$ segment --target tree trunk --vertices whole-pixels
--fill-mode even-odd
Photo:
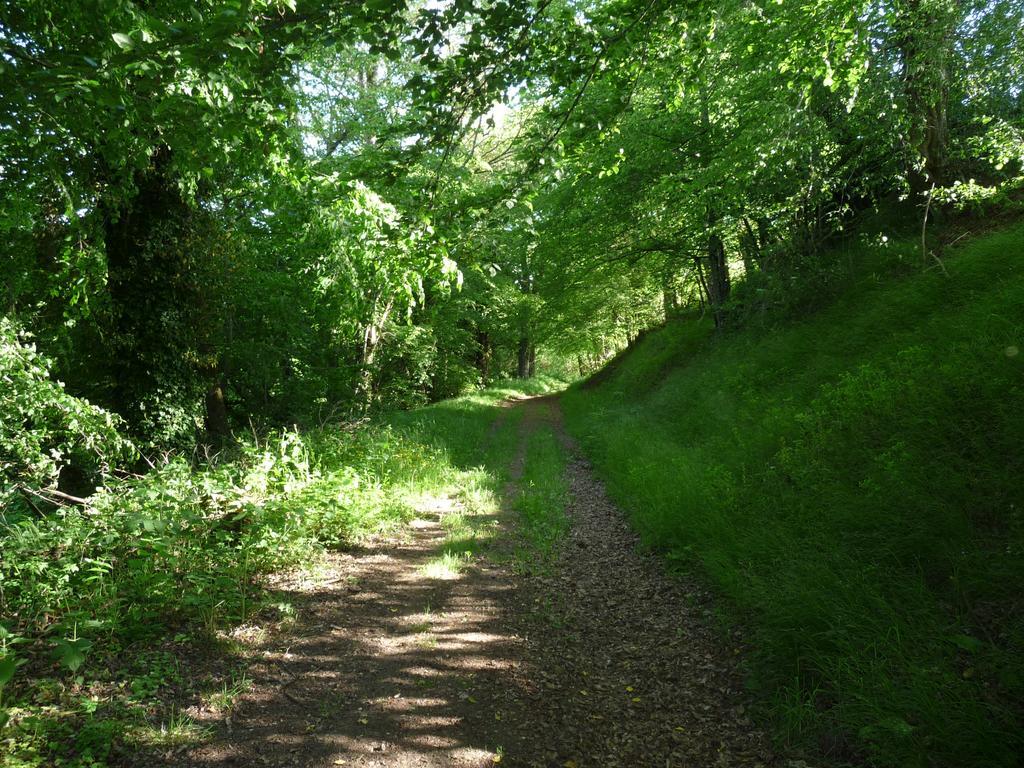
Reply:
[[[716,328],[721,329],[724,325],[724,304],[728,297],[730,289],[728,266],[726,260],[724,244],[717,230],[718,214],[713,201],[709,199],[706,204],[707,264],[708,268],[705,281],[708,303],[712,311]],[[702,79],[700,83],[699,92],[701,103],[701,123],[706,133],[711,136],[713,126],[710,117],[708,84]],[[702,60],[706,51],[701,51]]]
[[[529,377],[530,344],[528,337],[522,335],[519,340],[518,353],[517,378],[521,379],[525,379]]]
[[[662,275],[662,305],[664,316],[666,322],[677,313],[679,304],[678,297],[674,283],[674,273],[672,269],[666,268]]]
[[[130,200],[104,204],[103,227],[112,322],[111,347],[117,370],[108,404],[134,426],[153,420],[156,411],[175,406],[191,408],[199,404],[208,381],[207,361],[196,365],[185,361],[202,359],[214,324],[204,312],[211,283],[202,274],[204,263],[203,241],[206,231],[202,215],[193,210],[182,194],[172,170],[170,149],[160,148],[153,155],[150,167],[136,175],[136,193]],[[161,409],[153,409],[153,399],[159,399]]]
[[[910,121],[908,140],[922,167],[909,170],[908,178],[912,191],[920,194],[934,185],[941,186],[947,181],[948,135],[949,68],[953,54],[953,36],[963,12],[960,1],[944,7],[915,0],[907,0],[906,8],[899,19],[904,32],[898,42],[903,61],[904,89]]]
[[[482,331],[477,333],[477,353],[476,366],[480,374],[482,383],[486,386],[490,380],[490,369],[491,347],[489,335]]]
[[[913,89],[908,96],[913,123],[910,135],[910,140],[922,163],[922,169],[911,169],[910,180],[912,190],[919,193],[926,191],[933,185],[941,186],[947,181],[947,161],[948,127],[947,123],[948,85],[947,62],[935,64],[942,69],[935,74],[930,93],[926,95]]]
[[[716,328],[720,329],[724,327],[725,320],[724,305],[730,294],[730,283],[728,267],[724,245],[715,228],[717,224],[717,213],[709,206],[707,214],[707,228],[708,234],[706,259],[708,267],[706,278],[706,288],[708,296],[708,302],[712,312]]]
[[[757,226],[757,233],[758,251],[760,255],[759,262],[759,268],[763,271],[767,272],[771,270],[773,266],[771,257],[774,240],[772,233],[770,220],[764,216],[759,216],[756,222]]]
[[[533,378],[536,374],[536,346],[531,343],[529,353],[528,374],[529,378]]]
[[[762,258],[758,239],[748,218],[744,216],[742,220],[743,229],[740,234],[739,238],[741,253],[743,259],[745,270],[748,274],[760,268]]]
[[[205,427],[208,437],[215,443],[222,444],[230,438],[230,427],[221,383],[218,379],[208,389],[205,396]]]
[[[372,404],[375,388],[373,366],[374,366],[379,339],[379,332],[376,326],[372,324],[365,329],[361,359],[360,375],[357,394],[360,406],[367,411]]]

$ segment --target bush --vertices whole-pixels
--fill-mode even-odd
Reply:
[[[0,505],[8,509],[25,511],[30,492],[55,488],[63,470],[73,467],[94,482],[107,475],[114,466],[129,459],[133,453],[132,444],[119,433],[122,423],[119,417],[67,393],[62,383],[50,378],[51,362],[37,352],[26,334],[10,318],[0,317]]]

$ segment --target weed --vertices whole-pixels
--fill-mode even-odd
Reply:
[[[447,535],[436,561],[426,569],[431,577],[454,578],[494,532],[493,514],[514,438],[514,417],[497,405],[525,391],[515,382],[411,412],[389,415],[350,430],[289,431],[256,437],[200,467],[173,457],[143,477],[109,481],[83,506],[69,506],[44,516],[0,513],[0,610],[15,623],[0,626],[0,716],[12,720],[0,735],[1,768],[53,764],[76,752],[75,729],[95,736],[89,763],[75,763],[75,768],[102,766],[110,744],[119,739],[147,747],[188,743],[205,737],[205,730],[176,709],[158,722],[135,722],[183,681],[174,654],[151,648],[167,636],[179,647],[196,637],[209,638],[223,655],[244,656],[249,651],[230,633],[262,604],[261,576],[300,564],[315,566],[322,551],[401,531],[424,499],[442,500],[452,508],[439,511]],[[120,659],[113,683],[126,693],[115,702],[90,701],[69,693],[100,674],[114,656]],[[24,647],[56,659],[73,681],[18,678],[28,655]],[[212,710],[228,710],[246,684],[244,675],[233,679],[205,700]],[[269,604],[284,624],[295,620],[294,608],[286,603]],[[551,381],[524,382],[532,391],[547,391]],[[422,642],[436,648],[436,639],[423,632]]]
[[[137,745],[164,749],[199,743],[210,736],[211,728],[196,723],[194,719],[176,707],[170,707],[166,714],[155,722],[136,727],[129,739]]]
[[[425,578],[444,580],[457,578],[470,560],[470,553],[456,553],[447,551],[432,559],[422,567],[422,572]]]
[[[208,709],[221,714],[230,712],[233,708],[236,700],[251,688],[251,683],[244,670],[234,672],[230,680],[223,682],[220,689],[211,693],[204,697],[204,704]]]

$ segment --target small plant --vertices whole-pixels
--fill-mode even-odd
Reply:
[[[251,688],[251,682],[244,671],[235,671],[229,681],[224,682],[219,690],[207,695],[204,702],[208,709],[221,714],[230,712],[239,696],[243,694]]]
[[[14,648],[22,639],[11,633],[4,626],[0,625],[0,730],[6,725],[10,717],[4,706],[4,690],[11,683],[18,668],[27,661],[18,657],[15,652]]]
[[[422,574],[429,579],[447,580],[457,578],[470,561],[472,556],[470,552],[459,553],[447,551],[429,561],[422,569]]]
[[[145,746],[164,748],[176,747],[198,742],[209,736],[211,728],[197,724],[193,718],[173,705],[157,724],[144,727],[138,730],[135,735],[136,740]]]
[[[157,651],[144,654],[135,661],[135,668],[140,672],[130,679],[130,689],[132,699],[142,702],[153,700],[163,688],[180,683],[181,679],[180,673],[176,659],[169,653]]]
[[[412,631],[418,634],[427,633],[432,629],[434,619],[429,602],[424,609],[421,619],[411,627]]]

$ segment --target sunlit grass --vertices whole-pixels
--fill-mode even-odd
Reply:
[[[158,748],[163,749],[174,748],[201,743],[212,735],[212,728],[199,724],[191,717],[176,707],[172,707],[164,716],[153,722],[137,726],[128,733],[128,741],[138,747]]]
[[[447,551],[430,560],[422,567],[421,572],[425,578],[441,580],[457,579],[471,559],[471,552],[456,553]]]
[[[49,528],[33,523],[5,539],[5,554],[49,565],[4,594],[31,634],[33,617],[39,616],[41,633],[52,634],[63,618],[59,606],[74,606],[76,616],[67,629],[96,642],[75,675],[87,680],[107,667],[104,648],[126,647],[121,633],[144,646],[147,639],[160,640],[169,630],[162,617],[171,617],[179,634],[206,639],[225,655],[247,658],[266,628],[249,625],[250,617],[267,608],[264,580],[268,573],[298,568],[311,585],[325,577],[326,549],[351,547],[368,541],[409,538],[413,519],[422,518],[444,526],[445,537],[421,575],[433,579],[455,579],[493,535],[497,501],[515,444],[516,413],[500,406],[503,400],[550,389],[552,381],[511,383],[415,411],[392,414],[350,430],[327,429],[256,437],[233,454],[199,470],[184,462],[172,463],[108,494],[96,494],[96,509],[70,509]],[[17,744],[19,754],[32,754],[39,765],[52,764],[86,739],[96,755],[118,742],[152,750],[205,740],[209,731],[177,709],[154,721],[148,713],[165,691],[158,685],[143,702],[100,701],[84,716],[79,699],[68,694],[50,695],[42,681],[23,681],[17,673],[3,700],[13,714],[0,745]],[[245,686],[239,678],[206,695],[203,703],[214,712],[228,711]],[[291,607],[279,603],[276,618],[286,625],[297,620]],[[132,606],[132,614],[112,612],[110,606]],[[425,631],[420,641],[435,647],[437,640]],[[0,747],[0,766],[11,767]],[[156,678],[150,668],[136,676]],[[146,524],[141,543],[138,519]]]
[[[220,689],[202,696],[202,700],[205,707],[216,713],[222,714],[231,711],[237,699],[251,688],[252,684],[244,672],[239,672],[232,676],[231,680],[223,682]]]
[[[563,449],[559,446],[554,433],[549,427],[539,427],[528,437],[523,471],[514,505],[519,514],[519,531],[520,544],[515,551],[515,564],[518,570],[535,572],[548,569],[560,543],[568,529],[566,506],[568,499],[568,487],[564,476],[566,460]]]

